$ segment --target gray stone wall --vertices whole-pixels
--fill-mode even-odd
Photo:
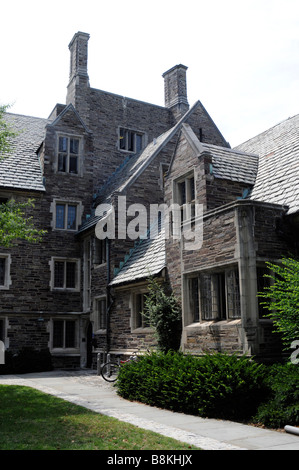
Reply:
[[[154,333],[150,328],[135,330],[132,327],[132,295],[140,285],[135,287],[131,285],[126,288],[121,288],[115,289],[115,302],[111,314],[110,326],[111,330],[110,346],[111,350],[114,354],[123,354],[127,351],[145,350],[157,347],[157,344]]]
[[[183,239],[179,240],[170,239],[166,241],[166,255],[169,281],[175,294],[182,304],[183,312],[183,325],[182,348],[195,354],[213,350],[254,354],[264,356],[270,352],[277,354],[277,337],[270,334],[272,327],[271,322],[259,319],[257,296],[257,262],[264,263],[268,260],[277,260],[286,252],[287,246],[277,230],[277,224],[284,212],[283,207],[240,199],[246,186],[237,182],[213,178],[209,173],[210,156],[204,155],[198,158],[182,135],[178,143],[171,170],[166,182],[165,199],[167,203],[173,202],[173,190],[175,180],[193,170],[195,179],[197,202],[203,204],[204,211],[203,222],[203,243],[199,250],[185,250]],[[208,321],[192,324],[187,314],[188,287],[186,278],[201,272],[217,272],[231,267],[238,270],[240,286],[241,318],[234,320]]]
[[[56,201],[78,202],[82,221],[92,213],[94,196],[115,170],[132,154],[119,148],[119,127],[143,133],[145,145],[172,127],[188,108],[184,66],[175,69],[175,75],[167,74],[165,85],[166,107],[153,105],[90,87],[87,69],[87,46],[89,35],[79,32],[70,43],[71,63],[66,104],[75,108],[57,105],[52,113],[40,154],[46,193],[15,193],[16,199],[22,200],[35,196],[35,209],[31,213],[37,228],[48,230],[42,242],[34,245],[18,240],[11,249],[0,250],[11,255],[10,289],[0,290],[1,316],[9,320],[7,334],[10,348],[17,350],[24,346],[46,347],[49,343],[51,319],[61,316],[81,319],[78,352],[75,356],[55,356],[56,365],[67,363],[70,367],[80,363],[80,353],[84,352],[87,323],[94,316],[93,299],[106,295],[108,276],[113,277],[114,271],[135,243],[131,240],[112,240],[110,244],[110,265],[97,266],[91,261],[91,297],[90,308],[83,305],[84,256],[83,247],[84,237],[89,235],[94,243],[94,229],[80,238],[75,232],[56,230],[53,224]],[[194,171],[197,199],[204,206],[204,240],[200,250],[184,251],[181,241],[165,240],[169,282],[178,298],[184,303],[185,294],[182,280],[191,273],[232,265],[238,266],[241,274],[242,318],[233,322],[197,325],[195,329],[184,323],[182,344],[185,349],[197,353],[206,349],[238,351],[258,345],[265,352],[269,344],[268,324],[261,324],[256,317],[255,307],[248,307],[247,299],[252,299],[256,280],[255,261],[276,260],[289,248],[276,229],[284,210],[270,205],[236,202],[247,186],[236,182],[213,179],[209,173],[209,157],[196,155],[182,133],[175,137],[126,192],[127,205],[138,203],[148,208],[154,203],[173,203],[173,182],[188,171]],[[113,350],[127,350],[155,344],[152,332],[132,332],[130,303],[132,286],[112,291],[114,301],[110,314],[110,339]],[[59,291],[51,289],[50,261],[54,256],[80,260],[80,284],[77,291]],[[57,172],[57,148],[59,134],[79,137],[82,151],[77,175]],[[226,141],[201,103],[187,120],[201,142],[230,147]],[[164,189],[161,180],[161,165],[173,163]],[[96,337],[97,345],[93,352],[105,348],[106,333]]]

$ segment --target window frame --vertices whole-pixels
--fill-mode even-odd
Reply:
[[[0,318],[0,341],[2,341],[5,345],[5,328],[6,330],[5,325],[5,319],[1,317]]]
[[[51,337],[50,342],[51,348],[51,352],[55,353],[59,352],[70,353],[79,353],[79,324],[78,319],[74,318],[61,317],[51,318]],[[54,337],[55,322],[59,322],[63,324],[62,339],[62,345],[54,345],[55,338]],[[74,325],[73,340],[73,345],[71,346],[67,345],[67,323],[71,323]]]
[[[83,209],[81,201],[71,199],[55,198],[52,203],[50,212],[52,212],[52,229],[56,231],[69,232],[76,232],[81,224],[82,220],[82,215]],[[68,217],[69,213],[68,209],[71,205],[76,208],[76,213],[75,228],[68,228]],[[64,211],[64,228],[57,227],[57,205],[65,206]]]
[[[118,132],[118,150],[122,152],[133,154],[141,152],[145,147],[145,132],[134,129],[127,128],[119,125]],[[140,138],[141,142],[141,145],[137,146],[137,138]]]
[[[56,169],[57,173],[61,174],[65,174],[79,176],[80,174],[80,169],[81,165],[80,164],[82,156],[82,137],[78,135],[65,133],[58,133],[57,136],[56,165]],[[71,143],[72,139],[74,141],[78,141],[78,153],[71,153]],[[67,144],[67,148],[65,151],[60,149],[60,145],[61,139],[67,139],[68,143]],[[62,155],[66,158],[65,165],[65,170],[60,170],[60,155]],[[70,163],[72,157],[73,159],[76,155],[76,171],[70,171],[71,164]]]
[[[238,268],[229,267],[217,270],[203,271],[186,277],[188,295],[186,301],[187,324],[210,322],[228,321],[239,320],[241,316],[240,287]],[[197,293],[194,292],[194,287],[197,283]],[[236,287],[236,291],[232,289],[232,283]]]
[[[80,292],[80,268],[81,262],[79,258],[52,257],[50,263],[49,261],[50,267],[50,277],[51,275],[50,285],[51,291],[64,292]],[[63,283],[62,287],[55,285],[55,262],[64,262]],[[75,287],[67,287],[67,263],[75,263],[75,267],[76,266],[74,275],[75,279]]]
[[[5,348],[9,347],[8,346],[8,341],[9,341],[7,336],[8,330],[8,320],[6,316],[4,316],[0,315],[0,342],[1,340],[4,344]]]
[[[152,331],[152,329],[141,314],[142,310],[143,310],[145,297],[148,293],[148,289],[143,289],[136,291],[131,294],[130,304],[131,310],[131,332],[147,332]]]
[[[104,265],[107,263],[107,248],[108,242],[107,238],[102,240],[96,237],[94,238],[93,253],[93,263],[96,267]]]
[[[184,222],[189,221],[194,219],[196,215],[195,211],[196,207],[196,182],[195,173],[194,169],[174,180],[173,185],[173,197],[174,203],[180,205],[181,221],[181,226]],[[184,188],[184,194],[183,191],[183,186]]]
[[[83,244],[83,308],[84,312],[89,312],[91,307],[91,274],[92,252],[92,242],[91,237],[87,237],[89,238],[84,239]]]
[[[76,231],[78,226],[78,205],[65,202],[59,202],[57,201],[55,205],[55,229],[57,230],[70,231]],[[68,227],[69,217],[69,207],[75,207],[75,228],[70,228]],[[58,206],[62,206],[64,207],[63,222],[63,227],[57,226],[57,210]]]
[[[4,277],[3,284],[0,284],[0,290],[8,290],[10,287],[12,283],[11,276],[10,267],[11,269],[11,255],[6,253],[0,253],[0,259],[3,259],[4,261]]]
[[[101,334],[106,333],[107,329],[107,298],[105,295],[101,295],[94,298],[93,302],[93,306],[95,327],[95,333],[99,333],[97,334],[103,333]]]

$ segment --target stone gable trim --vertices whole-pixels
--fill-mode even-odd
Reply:
[[[64,117],[68,112],[72,112],[76,117],[79,123],[84,129],[87,133],[91,134],[92,133],[87,127],[84,122],[81,118],[79,114],[74,107],[73,104],[70,104],[63,109],[63,110],[57,117],[54,121],[46,125],[48,126],[45,127],[54,127],[58,125],[59,125],[59,123]]]

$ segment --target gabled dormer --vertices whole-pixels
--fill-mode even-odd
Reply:
[[[88,161],[87,156],[92,153],[92,142],[91,133],[77,111],[71,103],[67,106],[57,105],[50,116],[54,120],[46,126],[45,160],[45,164],[50,164],[51,172],[65,176],[70,175],[82,177],[86,171],[89,171],[92,160]]]
[[[181,132],[168,174],[165,195],[167,204],[174,203],[180,205],[184,221],[187,217],[192,218],[196,215],[191,207],[196,204],[202,204],[204,212],[245,197],[249,195],[255,181],[258,165],[258,156],[233,150],[229,148],[201,142],[189,124],[183,123],[181,127]]]

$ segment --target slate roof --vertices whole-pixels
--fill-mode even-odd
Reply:
[[[126,188],[132,184],[145,169],[173,134],[176,127],[175,126],[162,134],[151,142],[146,147],[141,153],[133,155],[125,160],[124,164],[119,167],[107,181],[104,187],[99,191],[98,196],[101,200],[101,196],[107,199],[107,197],[113,193],[119,193],[124,192]]]
[[[45,127],[49,121],[45,119],[38,118],[8,113],[4,114],[5,119],[12,129],[18,133],[12,142],[10,154],[0,161],[0,187],[26,190],[45,191],[43,180],[42,170],[36,152],[44,139],[45,133]]]
[[[212,166],[211,171],[216,178],[227,179],[233,181],[246,183],[252,186],[255,182],[258,168],[258,163],[259,159],[257,155],[251,154],[217,146],[204,144],[203,146],[204,150],[209,152],[212,156]]]
[[[254,183],[257,171],[258,159],[257,155],[248,155],[242,152],[207,144],[201,144],[189,125],[184,123],[200,102],[197,102],[176,125],[150,143],[141,153],[127,158],[101,189],[97,195],[97,203],[111,203],[113,194],[123,193],[138,177],[176,132],[182,128],[198,156],[203,152],[209,152],[212,156],[213,175],[216,177],[239,181],[243,181],[251,185]],[[110,285],[114,286],[144,279],[152,275],[159,274],[166,264],[165,257],[165,246],[164,231],[162,231],[157,238],[141,240],[124,260],[121,264]],[[82,231],[95,225],[100,218],[93,214],[85,223],[81,229]]]
[[[148,278],[150,276],[154,276],[160,273],[166,267],[165,244],[165,237],[164,230],[163,230],[155,237],[149,237],[138,242],[128,256],[120,266],[118,271],[110,284],[112,286],[138,281]]]
[[[266,131],[242,144],[235,148],[245,152],[252,152],[259,155],[259,166],[256,181],[249,199],[284,205],[289,207],[288,214],[294,213],[299,210],[299,114],[280,123]]]
[[[145,147],[140,153],[128,156],[107,181],[104,186],[101,187],[95,197],[95,205],[106,203],[110,204],[114,195],[117,194],[124,193],[128,187],[132,184],[147,167],[161,150],[178,131],[182,125],[200,104],[198,100],[175,125],[167,131],[156,138]],[[82,232],[94,226],[101,218],[94,213],[83,223],[78,233]]]
[[[170,130],[148,145],[141,153],[128,156],[100,189],[95,196],[95,207],[99,204],[111,204],[114,194],[118,194],[125,190],[139,175],[143,171],[153,158],[157,149],[160,149],[162,144],[170,133],[171,129]],[[81,226],[78,233],[85,231],[94,226],[102,217],[97,216],[95,211]]]
[[[194,152],[199,158],[204,154],[208,154],[211,158],[210,174],[217,178],[246,183],[251,186],[254,184],[258,167],[258,156],[239,151],[226,147],[222,147],[211,144],[200,142],[189,124],[184,123],[182,126],[182,131]]]
[[[190,109],[174,126],[151,142],[146,147],[141,153],[128,157],[124,162],[107,181],[105,185],[100,190],[96,196],[96,203],[111,203],[113,194],[117,194],[124,193],[127,189],[147,167],[161,150],[179,130],[183,124],[197,107],[201,103],[198,101]],[[165,242],[164,229],[155,237],[149,237],[140,241],[124,260],[110,285],[114,286],[144,279],[150,276],[160,273],[166,264],[165,257]],[[92,227],[101,219],[94,214],[83,224],[79,231],[80,232]]]

